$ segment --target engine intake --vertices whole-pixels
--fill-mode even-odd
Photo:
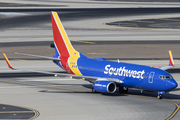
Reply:
[[[114,82],[110,81],[96,81],[94,84],[94,89],[99,92],[112,93],[114,93],[116,90],[116,84]]]

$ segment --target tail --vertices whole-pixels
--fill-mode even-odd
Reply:
[[[166,70],[167,70],[173,67],[174,67],[174,62],[171,50],[169,50],[169,65],[167,66],[162,67],[159,69]]]
[[[174,62],[171,50],[169,50],[169,66],[174,66]]]
[[[54,61],[55,63],[64,69],[68,72],[72,74],[81,75],[82,75],[77,66],[77,62],[80,57],[80,56],[84,56],[82,54],[75,50],[71,44],[67,35],[64,28],[58,15],[56,12],[51,12],[51,16],[52,24],[53,33],[55,49],[56,56],[52,56],[58,58],[62,61]],[[74,67],[75,66],[77,67]]]
[[[75,54],[77,54],[77,52],[73,47],[70,42],[68,37],[66,33],[59,17],[57,13],[55,12],[51,12],[52,27],[53,31],[54,40],[55,50],[56,56],[60,57],[61,56],[65,57],[69,57]]]

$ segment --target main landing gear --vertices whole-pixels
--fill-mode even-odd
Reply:
[[[94,84],[92,84],[92,93],[98,93],[94,88]]]
[[[128,91],[128,87],[119,87],[119,93],[127,93]]]

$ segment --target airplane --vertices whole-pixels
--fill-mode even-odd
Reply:
[[[21,69],[13,68],[4,52],[3,54],[8,66],[10,69],[15,70],[34,72],[48,74],[52,74],[56,76],[63,77],[67,77],[86,80],[92,83],[92,93],[98,92],[105,93],[114,93],[117,91],[120,93],[127,93],[129,88],[136,88],[142,90],[157,92],[157,98],[162,100],[162,95],[176,88],[178,85],[171,75],[164,70],[174,67],[174,63],[171,51],[169,51],[169,65],[161,68],[157,68],[149,66],[121,62],[119,61],[109,61],[104,58],[89,58],[74,49],[68,37],[60,19],[56,12],[52,11],[51,14],[52,27],[53,33],[55,54],[51,57],[42,56],[22,53],[15,53],[18,54],[32,56],[52,60],[52,61],[70,74],[57,73],[40,71]]]

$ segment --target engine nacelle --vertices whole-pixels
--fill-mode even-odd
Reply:
[[[116,90],[116,84],[114,82],[110,81],[96,81],[94,84],[94,89],[99,92],[112,93],[114,93]]]

